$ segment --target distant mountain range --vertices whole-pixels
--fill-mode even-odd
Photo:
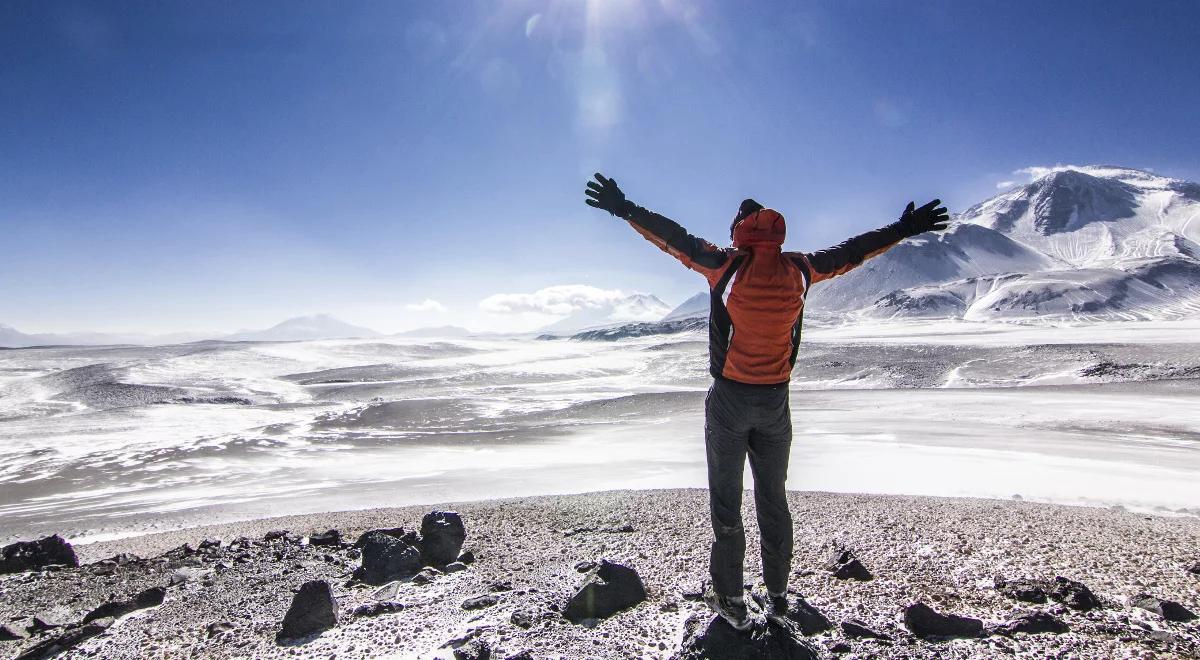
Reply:
[[[269,328],[261,330],[245,330],[220,338],[227,341],[295,341],[346,338],[377,337],[381,334],[368,328],[347,323],[327,314],[318,314],[289,319]]]
[[[1200,184],[1164,177],[1140,170],[1109,166],[1066,167],[977,204],[954,218],[949,230],[910,238],[847,274],[815,286],[808,299],[806,315],[856,319],[953,318],[977,321],[994,320],[1106,321],[1190,318],[1200,315]],[[708,314],[708,294],[698,294],[663,318],[665,322]]]

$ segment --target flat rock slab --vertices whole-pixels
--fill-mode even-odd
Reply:
[[[1010,636],[1018,633],[1031,634],[1064,634],[1070,631],[1069,625],[1057,617],[1045,612],[1029,612],[1018,616],[1008,622],[995,627],[990,631],[996,634]]]
[[[980,637],[983,631],[983,624],[980,619],[940,613],[923,603],[917,602],[906,607],[903,614],[903,619],[905,627],[916,636],[921,638]]]
[[[815,660],[821,656],[817,649],[802,638],[800,631],[793,626],[780,625],[774,622],[759,621],[748,631],[738,631],[719,617],[708,615],[694,615],[685,622],[685,634],[683,644],[671,660]]]
[[[313,580],[303,584],[295,595],[282,623],[281,628],[277,634],[277,642],[303,638],[334,627],[338,624],[337,607],[330,584],[324,580]]]
[[[646,592],[642,581],[636,570],[630,567],[604,559],[586,575],[583,585],[569,601],[563,612],[564,617],[575,623],[591,618],[605,618],[619,611],[641,603],[646,599]]]

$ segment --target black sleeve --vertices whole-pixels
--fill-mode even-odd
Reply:
[[[898,221],[881,228],[854,237],[832,247],[814,252],[802,254],[803,260],[807,262],[811,276],[811,284],[848,272],[859,265],[865,260],[882,253],[908,236]]]
[[[681,225],[666,217],[638,206],[633,206],[631,210],[625,217],[642,235],[665,251],[680,260],[685,266],[704,273],[720,268],[728,259],[727,252],[705,240],[689,234]]]

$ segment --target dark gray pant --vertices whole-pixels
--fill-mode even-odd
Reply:
[[[743,592],[743,567],[746,541],[741,515],[744,464],[748,453],[754,482],[754,494],[761,539],[761,552],[764,582],[769,591],[780,593],[786,589],[793,548],[792,522],[785,490],[792,435],[788,385],[774,386],[747,385],[717,378],[710,389],[705,402],[705,432],[712,524],[715,537],[711,548],[710,569],[714,590],[722,596],[740,596]]]

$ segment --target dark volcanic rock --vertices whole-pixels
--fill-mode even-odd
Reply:
[[[849,619],[841,622],[840,626],[843,632],[847,637],[854,638],[863,638],[887,640],[893,639],[889,635],[875,631],[860,620],[856,619]]]
[[[1029,612],[1020,615],[1008,622],[995,627],[992,633],[1008,636],[1018,633],[1033,634],[1063,634],[1070,631],[1069,626],[1060,619],[1046,612]]]
[[[474,552],[470,550],[465,550],[460,553],[456,561],[466,564],[470,564],[474,562],[476,558]]]
[[[852,549],[843,547],[837,544],[824,567],[831,572],[836,579],[853,579],[863,581],[871,580],[873,576],[857,557]]]
[[[338,624],[337,607],[330,584],[323,580],[313,580],[303,584],[295,595],[277,634],[278,641],[302,638],[332,628]]]
[[[20,541],[0,548],[0,574],[21,572],[52,565],[64,565],[77,567],[79,563],[73,548],[63,537],[56,534],[33,541]]]
[[[208,624],[205,629],[207,637],[212,638],[233,630],[235,628],[234,624],[228,621],[219,621]]]
[[[462,603],[462,608],[466,610],[472,610],[481,609],[495,605],[499,601],[498,597],[492,594],[481,594],[465,599]]]
[[[379,533],[396,538],[400,539],[404,538],[406,534],[402,526],[392,528],[381,528],[369,530],[362,533],[354,543],[354,548],[362,548],[369,535],[373,533]],[[412,541],[410,544],[414,544]]]
[[[821,657],[818,651],[800,636],[799,631],[792,626],[782,626],[773,622],[758,622],[749,631],[737,631],[721,618],[707,615],[692,615],[684,624],[685,634],[682,646],[671,659],[681,660],[813,660]]]
[[[1152,595],[1143,593],[1137,595],[1130,599],[1130,605],[1152,612],[1169,621],[1188,622],[1197,618],[1195,614],[1178,602],[1162,599]]]
[[[431,583],[444,573],[432,567],[425,567],[412,578],[413,584],[423,585]]]
[[[917,637],[927,638],[932,637],[976,637],[981,636],[983,629],[982,621],[974,618],[942,614],[937,612],[923,603],[918,602],[910,605],[905,608],[903,616],[904,626]]]
[[[165,599],[166,589],[162,587],[154,587],[142,591],[132,599],[107,602],[97,607],[84,616],[83,622],[87,623],[102,618],[118,618],[137,610],[161,605]]]
[[[804,636],[814,635],[830,629],[834,626],[823,613],[802,598],[797,598],[790,603],[787,618],[796,624]]]
[[[368,584],[381,585],[394,580],[413,576],[423,568],[419,550],[402,540],[381,532],[368,532],[362,546],[361,566],[355,573],[356,578]]]
[[[996,589],[1002,594],[1013,599],[1024,602],[1041,604],[1046,602],[1048,598],[1045,581],[1025,579],[1008,579],[996,577],[994,583]]]
[[[104,632],[113,624],[114,620],[110,618],[104,618],[70,627],[59,634],[46,639],[27,649],[17,656],[15,660],[39,660],[56,657],[62,654],[81,643]]]
[[[360,605],[353,610],[354,617],[373,617],[398,612],[404,609],[404,604],[392,601],[374,601]]]
[[[312,534],[309,537],[310,544],[317,546],[338,546],[341,542],[341,535],[339,530],[332,529],[322,533]]]
[[[575,623],[590,618],[605,618],[619,611],[638,604],[646,599],[646,592],[640,576],[634,569],[602,558],[596,567],[587,573],[583,585],[569,601],[563,612],[564,617]]]
[[[491,660],[492,656],[492,651],[490,645],[484,640],[475,639],[469,641],[454,649],[453,653],[455,660]]]
[[[1198,561],[1188,568],[1188,572],[1194,575],[1200,575],[1200,561]]]
[[[457,512],[432,511],[422,518],[420,549],[422,560],[428,565],[443,566],[457,560],[466,535],[464,523]]]
[[[467,570],[467,566],[464,563],[457,561],[449,563],[445,567],[445,573],[453,573],[462,571]]]
[[[1050,586],[1049,597],[1054,600],[1076,610],[1085,611],[1097,608],[1101,606],[1100,602],[1090,589],[1081,583],[1073,581],[1059,575]]]

